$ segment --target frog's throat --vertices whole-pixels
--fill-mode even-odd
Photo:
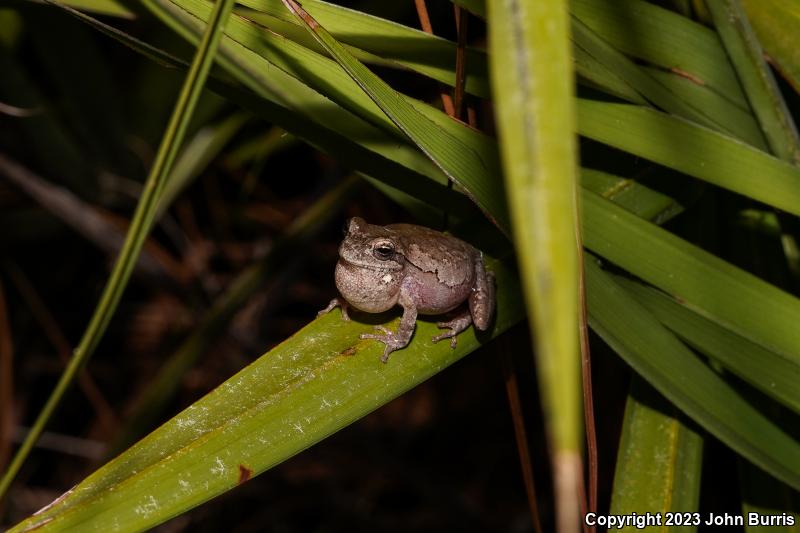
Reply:
[[[359,268],[363,268],[371,270],[380,271],[397,271],[402,269],[402,264],[396,262],[392,262],[390,266],[387,261],[387,266],[377,266],[373,264],[357,262],[348,260],[340,256],[339,261],[347,266],[351,266]]]

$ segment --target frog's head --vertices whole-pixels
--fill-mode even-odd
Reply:
[[[354,266],[376,270],[393,271],[402,269],[405,261],[397,240],[391,231],[383,227],[369,224],[361,218],[355,217],[349,220],[346,225],[346,235],[339,248],[339,255],[341,260]]]

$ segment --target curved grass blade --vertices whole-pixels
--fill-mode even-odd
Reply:
[[[375,59],[408,68],[448,85],[455,86],[455,61],[457,50],[456,43],[410,27],[354,10],[317,0],[307,0],[302,3],[303,8],[342,44],[350,45],[347,49],[356,56],[359,49],[368,52]],[[243,16],[253,20],[312,49],[319,46],[298,21],[284,6],[280,0],[244,0],[238,3],[249,8],[255,13],[242,12]],[[464,89],[469,93],[486,98],[490,97],[486,52],[468,47],[465,52],[467,69]],[[288,24],[300,30],[302,34],[292,31]]]
[[[745,400],[741,393],[708,367],[625,290],[619,285],[592,260],[587,260],[585,264],[590,325],[618,354],[663,395],[707,430],[744,457],[793,487],[800,487],[800,444],[770,419]]]
[[[446,186],[447,178],[430,160],[412,146],[403,143],[364,121],[280,70],[276,69],[262,57],[232,39],[224,39],[217,59],[253,92],[232,85],[232,81],[223,76],[210,78],[208,84],[212,89],[300,137],[318,149],[335,156],[348,164],[380,179],[389,185],[417,197],[434,199],[436,206],[465,219],[481,216],[478,209],[466,196]],[[130,48],[167,67],[183,68],[187,65],[182,60],[88,16],[60,4],[65,10]],[[203,29],[186,23],[180,15],[173,18],[156,3],[145,1],[147,6],[191,42],[198,40],[193,30]],[[286,88],[282,95],[273,91],[275,85]],[[482,140],[480,135],[471,138]]]
[[[77,527],[84,531],[138,531],[149,528],[226,491],[308,447],[382,405],[476,349],[485,338],[478,339],[472,328],[459,335],[457,348],[451,349],[448,343],[432,343],[429,338],[439,330],[433,322],[419,322],[413,342],[386,364],[380,363],[381,344],[359,339],[358,334],[372,330],[370,324],[341,320],[338,310],[315,320],[112,461],[105,465],[43,510],[9,530],[16,533],[35,528],[43,532],[67,531]],[[498,312],[490,337],[497,335],[522,319],[524,311],[516,295],[520,291],[513,274],[503,263],[492,260],[487,265],[497,274]]]
[[[492,83],[507,193],[531,333],[536,345],[536,362],[553,468],[558,531],[572,531],[580,521],[580,487],[583,474],[582,455],[583,448],[579,332],[580,238],[578,232],[576,177],[577,158],[574,128],[573,73],[570,59],[569,20],[566,3],[517,0],[497,0],[489,3],[489,30]]]
[[[579,130],[581,134],[628,151],[791,212],[800,212],[800,170],[785,164],[745,144],[687,121],[637,106],[578,100]],[[353,113],[390,133],[402,134],[397,127],[337,63],[294,43],[259,30],[242,20],[232,19],[227,29],[232,38],[223,42],[222,53],[227,64],[246,61],[242,68],[232,70],[237,77],[251,79],[252,88],[260,85],[286,87],[283,97],[299,104],[282,103],[297,110],[308,109],[312,101],[326,110],[332,109],[330,103],[308,87],[313,87]],[[477,198],[485,198],[483,207],[505,231],[505,198],[497,188],[496,176],[500,174],[497,146],[492,139],[450,118],[440,111],[393,91],[356,61],[361,74],[370,76],[392,96],[387,102],[408,109],[409,105],[418,113],[398,118],[422,124],[427,141],[440,140],[435,144],[456,147],[462,144],[469,148],[465,158],[454,157],[454,149],[443,149],[439,155],[445,156],[451,166],[462,170],[463,187]],[[179,0],[177,5],[168,0],[156,0],[170,15],[161,14],[171,25],[187,17],[200,27],[210,7],[201,0]],[[339,129],[351,123],[352,119],[327,123],[328,129]],[[762,176],[759,180],[750,179],[752,175]],[[281,102],[281,97],[266,95]],[[428,120],[416,121],[419,115]],[[381,174],[369,171],[373,177]],[[448,142],[451,136],[456,144]]]
[[[233,17],[226,30],[238,40],[229,37],[222,41],[220,62],[236,77],[263,98],[303,115],[350,144],[354,141],[368,151],[391,155],[390,159],[441,184],[435,187],[439,197],[456,207],[465,207],[469,202],[463,194],[449,190],[445,185],[447,178],[440,169],[405,141],[404,134],[337,63],[290,41],[260,30],[251,24]],[[489,179],[498,174],[491,171],[497,166],[495,146],[486,141],[484,136],[461,125],[454,129],[456,122],[441,112],[387,88],[405,109],[411,105],[415,113],[423,115],[421,121],[428,126],[428,140],[445,149],[448,164],[467,170],[463,177],[471,181],[465,189],[475,189],[475,194],[486,199],[496,220],[503,230],[507,231],[504,196]],[[194,39],[210,9],[210,5],[199,0],[184,0],[178,5],[168,0],[145,0],[145,5],[190,41]],[[271,112],[278,114],[278,124],[290,131],[296,131],[291,118],[283,118],[286,111],[250,98],[247,104],[270,108]],[[304,137],[319,138],[320,134],[311,128],[304,128]],[[463,144],[467,145],[466,159],[457,158],[457,150]],[[383,177],[385,171],[365,169],[370,175]],[[375,125],[398,138],[389,138],[370,125]],[[404,182],[396,179],[389,184],[403,189]],[[451,136],[457,137],[452,144],[448,144]],[[338,102],[348,112],[330,101]],[[475,166],[465,165],[470,159]]]
[[[87,328],[71,359],[56,386],[8,468],[0,481],[0,500],[4,495],[77,373],[96,348],[115,311],[155,216],[159,198],[211,66],[225,21],[233,6],[233,0],[221,0],[215,7],[213,14],[185,81],[173,114],[148,177],[142,197],[138,204],[122,250],[118,257],[104,291]]]
[[[490,183],[485,173],[489,170],[478,153],[421,113],[401,95],[354,58],[336,40],[293,0],[284,0],[288,8],[294,12],[331,55],[359,86],[406,136],[414,142],[449,178],[462,187],[491,220],[505,233],[509,225],[506,208],[499,181]]]

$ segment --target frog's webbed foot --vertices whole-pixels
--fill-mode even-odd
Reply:
[[[364,333],[360,335],[360,339],[373,339],[378,341],[384,343],[385,347],[381,360],[384,364],[387,362],[390,354],[394,351],[403,348],[408,345],[410,339],[403,339],[397,334],[385,327],[380,325],[378,325],[373,328],[382,332],[382,334],[372,333]]]
[[[328,313],[336,307],[341,307],[342,319],[348,321],[350,320],[349,316],[348,311],[349,304],[343,298],[337,297],[332,299],[328,306],[317,313],[318,317]]]
[[[396,333],[381,325],[374,326],[374,329],[382,332],[382,334],[366,333],[360,335],[360,339],[373,339],[378,341],[384,343],[385,347],[381,360],[384,364],[388,361],[389,355],[394,351],[406,347],[409,343],[414,331],[416,322],[417,312],[416,308],[406,302],[400,302],[404,310],[401,320]]]
[[[435,343],[446,338],[450,338],[451,348],[456,348],[457,344],[457,340],[456,336],[461,332],[468,328],[473,322],[472,317],[469,311],[467,311],[462,314],[448,321],[438,322],[437,325],[440,328],[446,328],[450,330],[433,337],[432,340]]]

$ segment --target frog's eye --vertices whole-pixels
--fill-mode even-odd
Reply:
[[[393,243],[386,241],[380,241],[375,243],[373,247],[373,255],[378,259],[384,261],[390,260],[394,257],[395,251]]]

